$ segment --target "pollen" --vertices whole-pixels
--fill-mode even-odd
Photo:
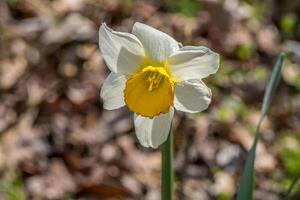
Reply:
[[[174,82],[164,67],[147,66],[132,76],[127,80],[126,85],[124,92],[125,102],[130,110],[142,116],[151,118],[162,113],[167,113],[173,104],[174,94]]]

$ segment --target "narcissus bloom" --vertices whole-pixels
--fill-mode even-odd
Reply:
[[[104,104],[104,108],[110,110],[119,108],[123,106],[127,105],[130,110],[135,113],[134,122],[137,137],[142,146],[156,148],[166,140],[174,113],[174,108],[181,111],[191,113],[201,112],[207,108],[211,100],[211,90],[200,80],[214,73],[218,70],[219,64],[219,55],[207,48],[202,46],[183,46],[170,36],[147,25],[136,22],[133,27],[132,33],[116,32],[107,27],[105,23],[101,25],[99,32],[99,44],[102,55],[107,65],[111,72],[103,84],[101,94]]]

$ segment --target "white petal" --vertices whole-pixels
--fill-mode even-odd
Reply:
[[[211,101],[211,92],[209,88],[201,81],[197,80],[189,80],[191,81],[186,81],[181,83],[177,85],[175,85],[175,95],[174,104],[176,109],[185,112],[193,113],[200,112],[208,108],[209,105]]]
[[[171,55],[169,59],[170,69],[171,72],[174,77],[179,80],[201,79],[206,77],[211,74],[215,73],[218,69],[219,65],[219,55],[207,48],[202,46],[196,47],[187,47],[182,48],[178,51]]]
[[[117,32],[112,30],[103,23],[100,28],[99,33],[99,46],[103,57],[107,65],[111,71],[117,73],[121,74],[128,75],[135,71],[139,67],[143,60],[145,55],[142,44],[135,35],[128,33]]]
[[[138,139],[141,144],[145,147],[149,147],[156,148],[161,144],[167,139],[174,113],[174,108],[170,108],[169,112],[165,114],[161,114],[157,116],[152,119],[140,116],[135,114],[134,121],[136,133]]]
[[[145,49],[147,56],[149,56],[152,60],[157,61],[163,61],[174,52],[178,50],[179,49],[179,45],[177,41],[175,40],[170,36],[147,25],[138,22],[134,24],[132,32],[135,36],[136,35],[143,45]]]
[[[117,74],[112,72],[111,72],[104,82],[100,93],[101,98],[103,99],[104,105],[103,104],[104,109],[111,110],[119,108],[125,105],[123,92],[125,88],[126,80],[126,76]]]

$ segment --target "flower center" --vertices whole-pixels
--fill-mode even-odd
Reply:
[[[151,71],[146,81],[150,83],[149,84],[148,91],[152,92],[153,90],[158,88],[160,81],[164,78],[164,74],[163,76],[160,72],[156,71]]]
[[[162,113],[167,113],[173,104],[174,94],[174,82],[170,76],[167,72],[164,67],[159,67],[147,66],[140,71],[133,75],[127,80],[126,85],[124,92],[125,102],[131,111],[143,116],[151,118]]]

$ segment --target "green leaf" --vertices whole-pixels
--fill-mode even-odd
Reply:
[[[276,63],[272,72],[271,77],[267,86],[263,101],[261,112],[261,118],[263,118],[266,114],[275,91],[278,86],[280,80],[282,67],[283,65],[284,58],[284,54],[282,52],[278,57]]]
[[[237,200],[253,200],[253,192],[255,183],[254,178],[254,172],[255,174],[254,168],[256,149],[259,138],[259,133],[261,124],[268,110],[273,96],[275,91],[277,88],[280,80],[282,67],[283,65],[284,58],[284,54],[282,52],[278,57],[269,81],[265,92],[261,110],[260,119],[258,124],[256,130],[255,138],[252,146],[249,152],[246,162],[243,174],[241,179],[240,186],[237,197]]]

